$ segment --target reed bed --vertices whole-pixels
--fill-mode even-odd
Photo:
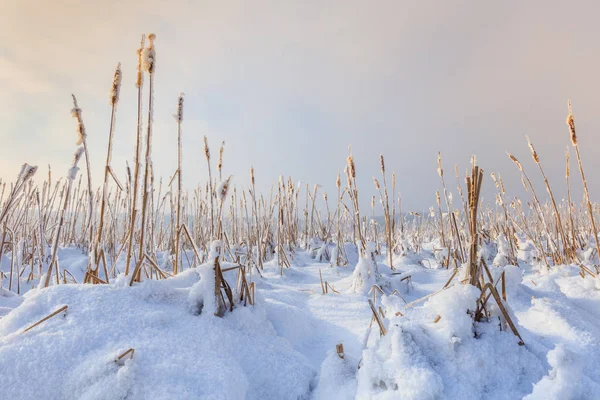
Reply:
[[[123,136],[126,132],[115,132],[114,123],[122,77],[120,63],[115,70],[109,98],[110,123],[103,181],[99,187],[92,186],[90,163],[82,108],[74,95],[72,113],[76,121],[76,150],[72,165],[66,177],[54,178],[50,167],[46,178],[38,185],[31,179],[38,169],[25,163],[14,182],[1,181],[0,190],[0,257],[10,258],[8,290],[20,293],[23,282],[43,286],[70,283],[109,284],[121,273],[127,275],[131,285],[142,280],[165,279],[203,263],[214,263],[217,280],[215,292],[219,299],[219,313],[231,308],[237,295],[246,302],[253,302],[252,274],[262,274],[267,261],[276,260],[283,275],[301,249],[333,268],[350,268],[348,249],[354,249],[361,257],[374,259],[376,254],[394,270],[397,258],[412,252],[419,253],[423,242],[435,242],[441,267],[456,269],[466,264],[463,282],[481,288],[482,297],[475,309],[474,319],[484,319],[490,295],[497,302],[500,297],[478,250],[485,243],[505,243],[507,263],[518,264],[519,238],[529,239],[536,249],[534,262],[548,269],[561,264],[591,264],[596,269],[582,268],[582,279],[598,275],[600,245],[597,233],[598,207],[591,203],[570,104],[567,125],[583,183],[584,200],[578,204],[571,199],[569,155],[566,160],[567,200],[557,201],[533,144],[526,139],[549,199],[538,196],[536,184],[521,162],[512,155],[507,155],[523,176],[522,181],[530,197],[525,199],[511,198],[500,176],[490,174],[497,191],[495,204],[480,204],[480,191],[486,175],[473,158],[471,171],[463,178],[467,191],[465,199],[459,167],[455,167],[458,198],[453,198],[438,152],[437,166],[442,188],[434,196],[436,206],[429,214],[403,212],[401,195],[397,192],[396,174],[388,172],[383,154],[379,158],[381,177],[374,177],[375,195],[371,194],[371,216],[361,213],[361,199],[368,193],[360,193],[357,181],[358,168],[351,152],[346,161],[344,186],[340,172],[334,177],[337,192],[332,198],[317,185],[298,184],[290,177],[280,176],[269,195],[257,193],[255,171],[251,166],[249,179],[238,182],[226,173],[224,143],[219,147],[216,171],[208,137],[203,138],[203,150],[208,170],[208,180],[185,188],[183,182],[185,163],[182,158],[184,97],[181,93],[176,101],[177,164],[166,186],[154,176],[152,158],[154,81],[157,76],[157,37],[151,34],[142,38],[137,54],[137,128],[132,171],[129,167],[125,176],[119,177],[111,163],[115,135]],[[61,268],[57,250],[63,247],[76,247],[89,255],[88,269],[82,282],[77,282],[72,273]],[[223,262],[235,263],[240,269],[235,291],[224,278],[220,266]],[[322,282],[322,294],[339,293],[327,282]],[[374,318],[381,327],[381,316],[373,305]],[[79,163],[85,159],[85,173],[79,174]],[[159,254],[168,254],[167,261],[159,260]],[[211,259],[213,246],[217,253],[217,259]]]

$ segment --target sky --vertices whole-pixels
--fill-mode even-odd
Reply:
[[[72,92],[78,97],[88,135],[94,183],[101,184],[110,119],[109,92],[116,63],[122,63],[123,82],[117,116],[112,167],[123,180],[126,160],[133,160],[136,121],[135,54],[142,32],[157,34],[153,159],[157,175],[167,182],[176,169],[176,126],[173,117],[179,92],[185,92],[183,132],[184,183],[189,188],[208,179],[202,148],[202,137],[206,134],[214,156],[221,142],[225,140],[224,171],[240,188],[249,185],[249,166],[255,167],[258,190],[267,193],[279,175],[322,186],[333,198],[337,170],[343,171],[351,145],[364,207],[375,192],[371,176],[379,176],[379,153],[384,155],[388,172],[395,172],[405,211],[419,211],[433,206],[440,183],[437,173],[437,151],[441,151],[448,185],[455,187],[454,164],[464,174],[474,153],[485,172],[483,195],[491,200],[494,192],[489,172],[502,175],[509,194],[523,196],[519,173],[504,152],[515,154],[534,180],[539,195],[545,191],[526,144],[525,135],[531,138],[557,196],[564,196],[564,154],[570,142],[566,124],[567,100],[572,100],[583,161],[592,198],[600,197],[600,181],[593,178],[600,165],[595,150],[600,144],[596,114],[600,92],[599,6],[593,1],[480,2],[476,1],[289,1],[237,0],[213,2],[172,0],[119,1],[57,0],[2,0],[0,55],[0,177],[13,180],[23,162],[40,166],[40,180],[50,163],[55,177],[65,175],[75,149],[76,121],[70,116]],[[581,179],[574,174],[575,200],[581,200]]]

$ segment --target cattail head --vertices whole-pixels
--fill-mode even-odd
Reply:
[[[568,101],[568,105],[569,113],[566,122],[569,128],[570,132],[571,141],[573,146],[577,146],[577,139],[575,127],[574,117],[572,111],[571,103],[572,102]]]
[[[438,191],[436,191],[436,200],[439,208],[441,205],[441,199],[440,192]]]
[[[83,154],[84,150],[83,146],[79,146],[75,151],[73,159],[72,164],[68,172],[67,177],[69,180],[74,181],[79,170],[78,164]]]
[[[142,69],[147,72],[151,75],[155,72],[155,60],[156,56],[154,42],[156,35],[152,33],[148,35],[148,46],[143,50],[142,55]]]
[[[392,188],[395,189],[396,187],[396,174],[394,173],[392,173]]]
[[[510,153],[506,153],[508,156],[515,164],[518,168],[519,170],[523,172],[523,168],[519,161],[518,161],[516,157],[515,157],[511,154]]]
[[[178,123],[182,123],[183,119],[183,111],[184,97],[184,93],[180,93],[178,98],[176,115],[175,113],[174,117],[177,122]]]
[[[349,155],[347,159],[348,172],[350,176],[350,177],[355,178],[356,176],[355,166],[354,162],[353,157],[352,155]]]
[[[254,185],[255,183],[254,169],[251,165],[250,170],[250,174],[251,184]]]
[[[77,119],[78,127],[78,137],[76,141],[76,145],[81,145],[85,141],[86,135],[85,127],[82,120],[81,114],[82,110],[78,106],[77,100],[74,94],[72,94],[73,102],[74,106],[71,112],[72,116]]]
[[[328,199],[327,194],[324,190],[323,193],[323,197],[325,202],[327,202]]]
[[[119,62],[118,64],[114,74],[113,81],[111,89],[110,98],[110,104],[114,106],[118,103],[121,83],[122,76],[121,69],[121,65]]]
[[[26,163],[22,166],[22,169],[20,175],[24,183],[30,180],[34,175],[37,171],[38,167],[36,166],[32,166]]]
[[[385,165],[384,158],[382,154],[380,154],[380,162],[381,170],[382,174],[385,174]]]
[[[437,169],[438,174],[442,179],[443,177],[443,170],[441,160],[441,154],[442,153],[438,152],[437,160],[438,164],[438,171]]]
[[[531,152],[532,156],[533,159],[535,163],[539,164],[539,158],[528,136],[526,136],[527,142],[528,142],[528,146]]]
[[[218,166],[217,164],[218,171],[221,171],[222,169],[223,158],[223,154],[225,143],[224,141],[223,141],[219,149],[219,153]]]
[[[204,149],[205,157],[207,161],[210,161],[210,150],[208,145],[207,138],[205,135],[203,138]]]
[[[143,80],[143,66],[142,68],[143,60],[143,55],[145,43],[145,35],[142,35],[140,44],[140,48],[137,51],[138,59],[137,68],[137,72],[136,87],[139,88],[142,86]]]
[[[350,187],[352,186],[352,183],[350,169],[348,165],[346,165],[344,169],[345,174],[347,179],[347,186]]]
[[[340,173],[338,169],[338,172],[336,180],[336,187],[339,189],[341,186],[341,182]]]
[[[221,203],[222,202],[224,202],[227,196],[230,184],[230,181],[232,177],[231,174],[226,180],[222,182],[220,186],[218,191]]]
[[[371,199],[371,207],[374,208],[375,204],[375,196],[373,195]]]
[[[380,185],[378,181],[374,176],[373,179],[375,186],[377,190],[380,190]]]

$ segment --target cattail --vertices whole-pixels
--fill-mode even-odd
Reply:
[[[566,122],[569,127],[571,140],[573,146],[577,146],[577,139],[575,127],[574,117],[572,113],[571,101],[568,101],[568,105],[569,113]]]
[[[338,172],[336,180],[336,187],[339,189],[341,186],[341,182],[340,173],[338,169]]]
[[[347,180],[347,186],[350,187],[352,186],[351,176],[349,166],[347,165],[344,169]]]
[[[357,177],[356,176],[354,160],[352,155],[350,155],[349,157],[348,155],[347,162],[349,175],[353,178]]]
[[[177,111],[174,117],[177,122],[178,123],[182,123],[183,119],[183,109],[184,97],[184,93],[180,93],[178,99],[177,107]]]
[[[509,157],[516,165],[521,172],[523,172],[523,168],[519,161],[513,155],[509,153],[506,153]]]
[[[254,169],[251,165],[250,169],[250,173],[251,183],[253,186],[255,182]]]
[[[156,55],[154,45],[154,41],[156,37],[155,33],[148,34],[148,40],[149,42],[147,47],[143,50],[142,55],[142,69],[147,72],[151,75],[155,72],[155,61]]]
[[[222,169],[223,159],[223,154],[225,143],[224,141],[223,141],[219,149],[219,156],[218,163],[217,168],[218,166],[218,170],[220,173]]]
[[[118,103],[121,83],[122,76],[121,69],[121,65],[119,62],[115,71],[110,95],[110,104],[114,106]]]
[[[224,202],[227,196],[230,185],[230,181],[232,178],[231,174],[225,181],[223,181],[218,189],[218,191],[220,198],[220,202]]]
[[[323,197],[325,202],[327,202],[328,199],[327,194],[324,190],[323,193]]]
[[[438,174],[442,179],[443,177],[443,170],[441,160],[441,154],[442,153],[438,152],[437,160],[438,164],[438,171],[437,169]]]
[[[436,199],[438,206],[439,208],[441,204],[441,199],[440,192],[438,191],[436,191]]]
[[[82,110],[78,106],[77,100],[74,94],[72,94],[73,101],[74,105],[73,109],[71,111],[72,116],[77,119],[78,127],[78,137],[75,145],[81,145],[84,141],[86,136],[86,132],[81,115]]]
[[[380,185],[378,181],[374,176],[373,179],[375,186],[377,190],[380,190]]]
[[[79,170],[78,164],[84,152],[84,148],[80,145],[75,152],[71,167],[70,168],[68,172],[67,177],[69,180],[74,181]]]
[[[206,136],[203,137],[204,149],[205,157],[207,161],[210,161],[210,152]]]
[[[380,154],[380,161],[382,174],[385,174],[385,167],[384,158],[382,154]]]
[[[539,158],[528,136],[526,136],[527,142],[528,142],[528,146],[532,154],[532,157],[535,163],[539,164],[540,162]]]
[[[137,51],[138,58],[137,71],[136,87],[139,88],[142,86],[143,80],[143,71],[142,67],[143,61],[143,54],[145,43],[145,35],[142,35],[140,46],[140,47]]]

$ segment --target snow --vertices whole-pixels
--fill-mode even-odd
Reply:
[[[282,277],[276,259],[265,263],[261,278],[256,272],[248,276],[256,285],[255,305],[236,304],[234,311],[215,317],[214,272],[211,264],[200,265],[166,280],[139,282],[130,287],[128,277],[121,275],[110,285],[57,284],[41,290],[35,289],[38,281],[22,282],[22,297],[7,290],[10,253],[4,254],[0,267],[5,273],[0,301],[0,398],[21,399],[43,393],[46,399],[115,399],[439,399],[592,399],[600,388],[600,284],[592,277],[581,278],[578,266],[553,266],[550,271],[530,263],[536,248],[524,242],[519,251],[519,266],[508,264],[506,245],[487,246],[484,253],[496,262],[488,267],[495,282],[504,273],[507,299],[504,304],[526,345],[522,346],[506,324],[493,298],[489,298],[490,319],[474,323],[471,314],[481,293],[477,288],[459,283],[465,273],[461,267],[448,289],[441,290],[453,273],[435,259],[439,243],[424,243],[418,253],[408,250],[394,258],[395,271],[386,266],[387,255],[368,246],[370,257],[359,258],[356,245],[345,244],[349,265],[337,268],[308,251],[297,248]],[[87,265],[87,255],[77,248],[60,248],[59,261],[80,282]],[[367,300],[372,299],[371,284],[379,284],[386,295],[377,294],[375,306],[384,312],[385,337],[380,334]],[[66,304],[69,308],[65,315],[58,315],[23,334],[26,328]],[[120,365],[113,361],[128,348],[136,349],[133,357]],[[218,257],[223,244],[215,241],[210,248],[211,257]],[[338,292],[322,293],[320,276]],[[340,342],[344,347],[344,359],[334,351]],[[357,291],[357,269],[365,278]],[[226,272],[226,280],[235,283],[235,272]],[[331,252],[335,244],[320,244]]]

